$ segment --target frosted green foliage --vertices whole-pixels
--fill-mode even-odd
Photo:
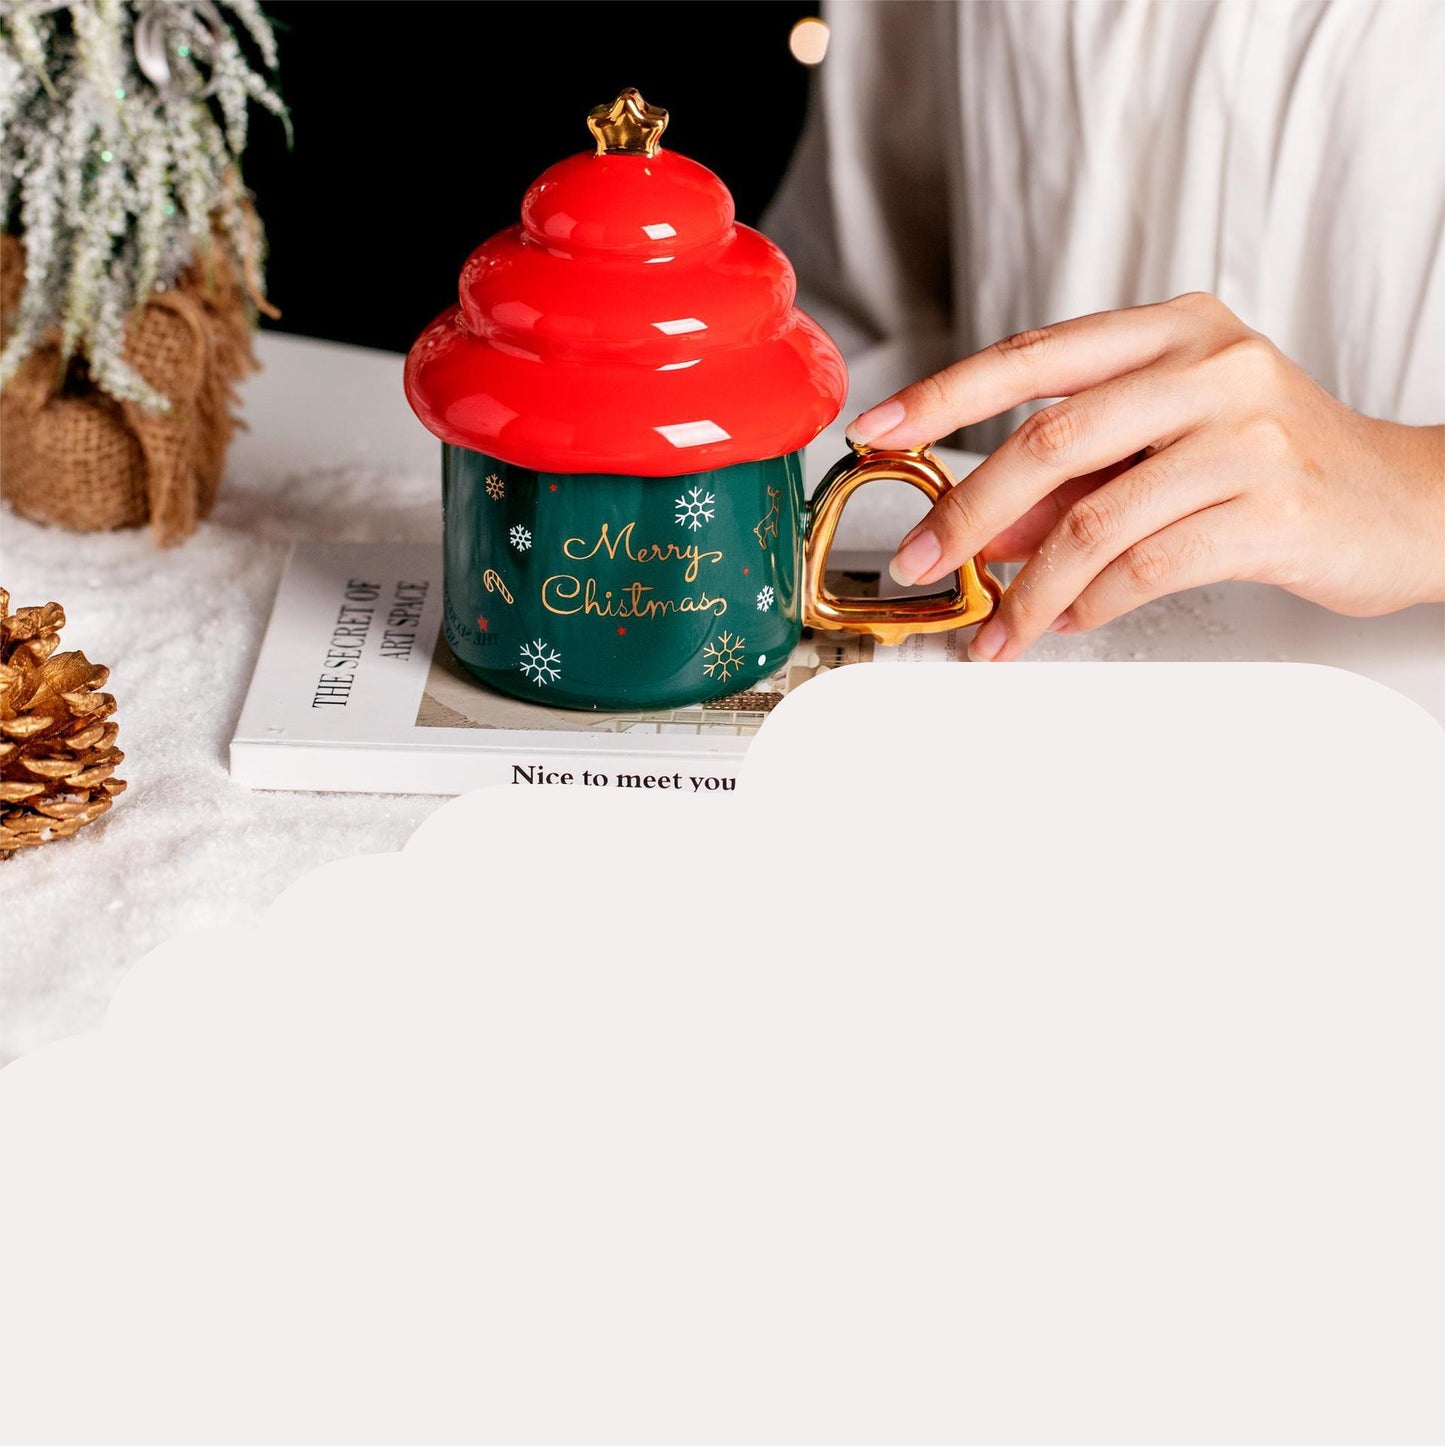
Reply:
[[[240,174],[253,104],[289,125],[286,109],[274,85],[278,54],[271,26],[255,0],[73,0],[0,0],[0,226],[25,242],[25,273],[19,305],[0,359],[1,386],[42,341],[56,334],[64,362],[82,361],[91,382],[112,396],[165,410],[170,405],[124,361],[125,320],[157,290],[169,287],[211,246],[220,246],[239,274],[260,282],[265,240]]]

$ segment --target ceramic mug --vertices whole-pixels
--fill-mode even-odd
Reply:
[[[443,444],[445,638],[457,660],[485,684],[517,697],[574,709],[640,710],[683,706],[742,692],[779,668],[807,627],[863,632],[891,645],[910,633],[950,629],[981,621],[994,611],[1000,591],[988,572],[967,561],[951,594],[883,600],[834,598],[823,583],[827,556],[845,500],[858,487],[876,478],[909,482],[934,501],[953,485],[945,468],[931,453],[855,449],[824,478],[810,503],[804,500],[803,451],[672,477],[532,471],[457,445]]]
[[[742,692],[783,665],[805,626],[868,632],[884,641],[978,621],[993,610],[998,588],[969,561],[951,597],[868,602],[830,597],[824,583],[826,559],[842,505],[853,489],[876,476],[908,481],[936,501],[953,483],[927,453],[882,452],[844,459],[806,502],[802,451],[837,417],[848,389],[843,355],[824,329],[796,305],[796,279],[787,257],[765,235],[737,222],[731,193],[708,168],[659,144],[668,116],[630,87],[586,116],[595,147],[555,162],[526,189],[519,220],[479,245],[461,268],[457,303],[435,318],[409,350],[403,380],[411,407],[443,445],[445,638],[460,664],[487,684],[516,696],[576,709],[636,710],[690,705]]]

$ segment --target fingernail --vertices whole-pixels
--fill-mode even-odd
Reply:
[[[988,662],[993,660],[1003,648],[1006,640],[1006,634],[1003,624],[995,617],[980,627],[968,647],[967,654],[970,661],[979,662]]]
[[[932,531],[924,529],[916,529],[905,538],[888,565],[889,575],[898,586],[908,587],[914,585],[938,560],[941,555],[941,543]]]
[[[1073,625],[1068,613],[1064,612],[1050,626],[1049,631],[1056,633],[1066,633],[1070,631]]]
[[[845,436],[850,442],[865,445],[893,430],[904,418],[905,409],[902,403],[896,400],[888,400],[861,414],[845,430]]]

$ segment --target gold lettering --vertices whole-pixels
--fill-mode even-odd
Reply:
[[[615,539],[610,537],[608,523],[604,521],[601,525],[599,537],[588,552],[576,552],[572,550],[575,545],[579,547],[584,545],[585,539],[579,537],[569,538],[564,542],[562,550],[565,556],[571,560],[587,560],[596,555],[599,550],[605,550],[609,558],[615,560],[618,548],[622,547],[628,557],[633,558],[631,547],[631,535],[636,521],[629,521]]]
[[[546,610],[559,615],[572,615],[582,610],[581,606],[573,607],[557,607],[549,598],[549,591],[558,601],[565,602],[575,600],[582,588],[576,577],[565,575],[554,575],[544,580],[541,591],[541,600]]]
[[[686,582],[692,583],[697,580],[701,561],[720,562],[724,556],[721,551],[702,552],[696,544],[683,548],[674,543],[661,544],[651,544],[634,553],[629,550],[629,555],[635,562],[664,562],[671,561],[686,562],[687,566],[683,574]]]
[[[644,596],[654,590],[640,581],[632,581],[618,595],[609,589],[599,596],[596,580],[589,578],[584,581],[572,575],[552,575],[542,583],[541,602],[549,612],[564,616],[584,613],[589,616],[631,618],[649,620],[672,613],[711,612],[717,617],[725,616],[728,602],[724,597],[713,598],[704,591],[698,596],[675,599],[655,599]],[[564,603],[576,604],[572,606],[560,606]]]
[[[610,560],[615,560],[620,549],[630,561],[637,563],[677,561],[686,564],[683,577],[689,584],[697,581],[702,562],[720,563],[725,555],[719,550],[703,551],[695,544],[683,548],[674,542],[634,546],[633,535],[636,520],[628,522],[614,537],[607,522],[602,523],[596,540],[588,547],[585,537],[573,537],[565,540],[561,551],[570,560],[589,560],[604,551]]]

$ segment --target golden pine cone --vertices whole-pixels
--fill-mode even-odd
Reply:
[[[114,696],[98,691],[110,676],[107,668],[90,664],[82,652],[56,653],[65,614],[58,603],[9,611],[10,594],[0,587],[0,859],[26,847],[69,836],[104,813],[127,785],[111,775],[124,756],[115,746],[118,729],[109,719],[116,706]]]

